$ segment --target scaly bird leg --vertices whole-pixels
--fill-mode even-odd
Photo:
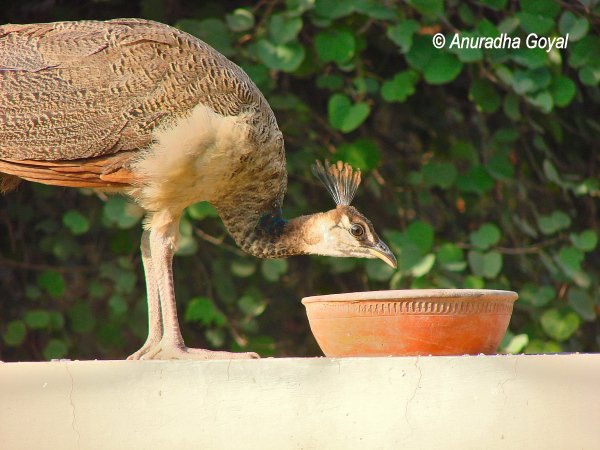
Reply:
[[[218,352],[201,349],[186,348],[179,327],[177,314],[172,269],[172,261],[174,249],[175,236],[152,229],[149,236],[149,242],[151,258],[151,265],[154,279],[158,287],[163,331],[161,341],[141,355],[141,359],[196,359],[200,360],[211,359],[236,359],[259,358],[256,353],[240,353]],[[173,233],[178,229],[176,222],[170,229]]]
[[[147,293],[148,311],[149,327],[148,336],[145,342],[141,348],[133,354],[128,357],[129,360],[135,360],[140,359],[151,349],[157,346],[161,339],[163,334],[163,328],[158,287],[155,277],[153,269],[150,248],[150,231],[144,229],[141,240],[141,252],[146,282]]]

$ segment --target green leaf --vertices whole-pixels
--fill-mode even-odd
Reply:
[[[71,233],[75,235],[80,235],[85,233],[89,230],[90,226],[89,220],[82,215],[82,214],[75,210],[70,210],[64,214],[62,219],[63,223],[66,227],[70,229]]]
[[[211,329],[206,329],[204,334],[206,338],[212,347],[217,348],[222,348],[225,343],[226,337],[224,330],[221,328],[209,328]]]
[[[204,20],[186,19],[178,21],[175,25],[175,27],[196,37],[207,43],[226,56],[231,56],[236,53],[232,45],[232,38],[227,27],[222,20],[215,18],[209,18]]]
[[[436,18],[442,15],[444,10],[444,5],[443,0],[407,0],[407,3],[414,8],[420,13],[431,18]]]
[[[456,185],[461,192],[478,194],[483,195],[494,187],[494,181],[487,171],[484,166],[477,165],[470,168],[470,169],[465,175],[458,175]]]
[[[286,0],[286,7],[288,11],[299,13],[303,13],[314,8],[315,6],[315,0]]]
[[[561,345],[553,341],[543,341],[539,339],[532,339],[526,347],[524,352],[527,354],[542,354],[561,353],[562,349]]]
[[[104,205],[103,210],[103,221],[110,226],[114,225],[122,229],[128,229],[138,224],[145,212],[141,207],[129,201],[124,196],[111,196]]]
[[[367,94],[376,94],[379,90],[379,85],[378,81],[373,78],[369,77],[358,77],[353,79],[353,85],[358,93],[361,94],[369,93]]]
[[[485,253],[479,251],[473,250],[468,253],[469,265],[473,273],[477,276],[493,279],[500,273],[503,263],[502,255],[498,252],[492,251]]]
[[[568,10],[561,15],[559,22],[559,31],[561,36],[565,36],[569,33],[569,42],[575,42],[581,39],[588,33],[589,23],[586,17],[580,16],[579,17]]]
[[[450,163],[433,161],[425,164],[421,169],[424,185],[431,187],[437,186],[443,189],[447,189],[453,185],[457,176],[457,171],[454,165]]]
[[[256,317],[262,314],[266,308],[267,304],[265,301],[253,295],[246,294],[240,298],[238,302],[238,306],[243,313],[248,317]]]
[[[52,298],[57,298],[63,295],[65,291],[65,284],[64,280],[62,276],[59,272],[51,270],[46,270],[39,275],[37,279],[37,284],[49,294]]]
[[[539,287],[531,283],[526,283],[520,291],[519,294],[519,302],[523,302],[538,308],[545,306],[557,297],[556,290],[551,286],[547,285],[539,286]]]
[[[341,89],[344,85],[344,79],[341,75],[327,74],[322,74],[317,77],[316,82],[317,87],[319,88],[333,90],[337,90]]]
[[[552,1],[526,0],[520,0],[521,10],[528,13],[545,17],[554,18],[558,15],[561,10],[560,4],[556,2]]]
[[[570,104],[576,93],[576,88],[575,84],[572,80],[565,76],[560,75],[553,80],[550,91],[553,98],[554,104],[560,107],[566,106]]]
[[[544,173],[547,179],[556,184],[563,187],[563,183],[555,167],[549,159],[545,159],[543,163],[543,167]]]
[[[37,309],[27,311],[24,317],[24,321],[30,329],[44,329],[49,327],[50,323],[50,315],[48,311]]]
[[[595,249],[598,243],[598,237],[597,233],[593,230],[589,229],[590,230],[586,230],[579,234],[574,233],[570,234],[570,239],[576,248],[580,250],[585,252],[589,252]]]
[[[198,202],[188,207],[187,211],[190,217],[197,220],[201,220],[208,217],[218,217],[218,213],[214,207],[210,203],[206,202]]]
[[[461,31],[459,35],[455,35],[456,37],[449,38],[450,42],[447,43],[446,48],[452,53],[456,55],[461,62],[470,63],[479,61],[483,59],[483,50],[477,47],[473,47],[469,45],[452,45],[455,39],[457,38],[459,43],[464,39],[477,39],[480,35],[475,32]]]
[[[436,85],[449,83],[455,79],[460,73],[462,71],[463,65],[454,55],[440,51],[430,60],[430,61],[424,71],[424,79],[430,84]]]
[[[25,324],[20,320],[11,320],[8,324],[3,334],[3,340],[7,346],[15,347],[19,347],[24,340],[27,332]]]
[[[417,220],[411,223],[406,230],[406,236],[410,242],[416,245],[423,254],[428,253],[432,247],[434,239],[434,231],[432,226],[422,221]]]
[[[507,344],[503,348],[504,352],[511,354],[515,354],[522,353],[525,348],[529,342],[529,336],[525,333],[513,336]]]
[[[579,78],[582,83],[588,86],[596,86],[600,81],[600,67],[584,66],[579,71]]]
[[[410,96],[415,93],[415,85],[418,79],[418,74],[412,70],[407,70],[402,72],[397,73],[392,80],[388,80],[383,83],[381,90],[382,97],[389,102],[403,102]]]
[[[388,265],[377,259],[369,259],[366,263],[366,272],[369,279],[377,281],[386,281],[390,279],[395,272],[393,268]]]
[[[286,259],[267,259],[262,261],[261,267],[261,271],[264,277],[267,281],[274,282],[278,281],[281,276],[287,272],[288,268],[288,263]]]
[[[387,5],[384,4],[378,0],[354,0],[355,8],[356,11],[374,19],[385,20],[398,20],[398,12],[393,8],[393,4]]]
[[[238,277],[245,278],[250,276],[254,274],[256,270],[256,265],[255,261],[249,258],[235,258],[231,263],[231,271],[234,275]]]
[[[303,24],[302,17],[291,15],[285,12],[283,13],[277,13],[272,15],[269,20],[269,33],[272,41],[276,44],[285,44],[296,39],[298,34],[302,28]]]
[[[354,36],[350,31],[335,29],[331,29],[317,34],[314,41],[316,50],[319,57],[322,61],[327,62],[333,61],[340,65],[348,62],[354,57],[356,49],[356,41]]]
[[[455,158],[466,161],[471,165],[477,164],[478,160],[478,156],[476,151],[472,143],[470,142],[459,140],[452,145],[450,149],[450,153],[453,158]]]
[[[434,254],[431,253],[426,255],[416,264],[412,267],[410,272],[412,276],[417,277],[421,277],[429,273],[433,267],[435,263],[436,258]]]
[[[328,113],[329,121],[333,127],[345,133],[351,132],[360,126],[370,114],[370,108],[368,104],[363,102],[352,104],[349,98],[342,94],[335,94],[330,97],[328,104]]]
[[[550,235],[567,228],[571,225],[571,220],[569,216],[562,211],[558,210],[549,215],[543,215],[538,217],[538,226],[540,230],[543,234]]]
[[[341,2],[338,0],[315,0],[315,6],[314,11],[318,16],[333,20],[339,18],[344,17],[350,14],[354,11],[354,3],[350,1],[345,1]]]
[[[506,155],[496,154],[489,158],[487,165],[487,169],[490,174],[495,178],[499,180],[511,180],[514,176],[514,168]]]
[[[305,51],[303,46],[296,42],[281,45],[277,45],[266,39],[261,39],[256,43],[258,55],[262,62],[271,69],[287,72],[294,72],[301,64],[305,57]]]
[[[481,111],[488,113],[493,113],[501,106],[501,99],[492,83],[484,79],[475,79],[471,84],[469,95],[470,99],[476,103]]]
[[[236,286],[225,263],[225,260],[221,259],[215,259],[212,264],[213,275],[211,280],[214,289],[219,299],[225,303],[230,304],[234,303],[238,297]]]
[[[584,254],[576,248],[566,246],[561,248],[558,255],[558,260],[569,276],[581,271],[581,264],[584,259]]]
[[[71,323],[71,328],[75,333],[85,334],[89,333],[94,329],[96,322],[94,315],[88,302],[80,302],[71,306],[68,311],[67,315]]]
[[[410,50],[406,53],[405,57],[409,65],[418,71],[423,72],[425,80],[431,84],[442,84],[447,83],[455,79],[460,73],[463,66],[456,56],[443,50],[436,49],[432,43],[432,38],[415,34],[413,38],[413,44]]]
[[[345,143],[339,146],[335,154],[337,158],[350,164],[354,167],[363,170],[368,170],[376,168],[378,166],[381,156],[381,151],[377,145],[373,140],[366,138],[360,138],[350,143]]]
[[[416,20],[408,19],[410,20],[405,20],[396,25],[389,27],[386,33],[387,37],[400,47],[402,53],[405,53],[409,51],[412,45],[413,40],[413,36],[419,29],[419,24]]]
[[[482,289],[485,287],[485,283],[483,279],[481,277],[470,275],[469,275],[464,278],[463,288],[468,289]]]
[[[581,322],[579,317],[572,309],[565,307],[564,308],[547,310],[540,318],[540,322],[544,330],[549,336],[558,341],[565,341],[577,331]]]
[[[446,243],[439,247],[437,254],[437,260],[440,265],[448,271],[457,272],[463,271],[466,268],[467,264],[464,258],[464,253],[462,249],[451,243]]]
[[[255,19],[253,13],[249,9],[243,8],[236,8],[232,13],[225,16],[227,24],[230,29],[235,32],[243,32],[251,30],[255,24]]]
[[[595,321],[597,317],[594,301],[593,300],[589,293],[582,289],[575,287],[570,287],[568,295],[568,303],[579,315],[583,320],[591,322]]]
[[[470,240],[472,244],[480,249],[485,250],[498,243],[501,237],[501,232],[499,228],[494,224],[490,223],[484,223],[477,231],[470,233]]]
[[[505,96],[503,104],[503,110],[507,117],[513,121],[517,121],[521,118],[519,98],[516,94],[510,93]]]
[[[199,297],[201,296],[193,298],[187,303],[184,316],[185,322],[195,322],[205,326],[210,326],[212,325],[220,327],[224,325],[227,320],[223,313],[218,309],[210,298],[206,297]]]
[[[128,309],[129,309],[127,301],[121,296],[117,294],[113,294],[109,299],[108,304],[112,313],[117,316],[122,316],[127,313]]]
[[[551,95],[548,91],[544,91],[539,93],[534,96],[527,97],[528,102],[534,106],[540,109],[542,112],[547,113],[551,112],[553,108],[553,99]]]
[[[516,15],[524,31],[528,33],[534,33],[538,35],[547,35],[552,29],[554,25],[554,19],[537,14],[533,14],[525,12],[518,12]]]
[[[418,34],[413,36],[413,43],[409,51],[406,52],[405,57],[408,64],[413,68],[421,72],[424,72],[434,56],[442,51],[435,48],[432,44],[431,36],[430,38]]]
[[[595,35],[589,35],[584,37],[570,48],[569,59],[569,65],[574,68],[580,68],[590,64],[596,64],[600,58],[600,38]]]
[[[44,348],[43,353],[44,358],[48,360],[55,359],[61,359],[65,357],[68,353],[68,349],[67,345],[63,340],[59,339],[51,339]]]
[[[548,64],[548,54],[544,49],[536,47],[534,48],[529,48],[525,45],[522,45],[520,49],[514,50],[511,51],[510,55],[514,61],[521,65],[531,69],[542,67]]]

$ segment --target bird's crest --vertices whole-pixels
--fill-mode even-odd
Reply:
[[[335,201],[336,205],[344,205],[349,206],[356,192],[361,180],[361,173],[359,169],[354,171],[352,167],[347,163],[339,161],[335,164],[330,164],[328,160],[325,160],[325,166],[318,160],[312,167],[312,172],[325,186]]]

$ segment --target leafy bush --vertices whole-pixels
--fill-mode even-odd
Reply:
[[[136,4],[112,1],[46,10],[31,4],[18,8],[3,3],[0,12],[3,23],[138,15],[170,23],[207,41],[244,68],[259,86],[274,109],[286,140],[290,181],[285,207],[288,216],[331,208],[329,197],[310,176],[309,165],[317,158],[343,159],[364,170],[364,183],[354,203],[376,224],[400,260],[396,272],[378,261],[310,257],[260,261],[243,254],[235,247],[210,204],[190,206],[181,224],[182,246],[174,265],[183,332],[189,345],[252,350],[265,355],[319,355],[298,299],[306,295],[358,290],[440,287],[513,289],[521,293],[502,350],[516,352],[598,351],[600,290],[599,214],[600,48],[600,10],[595,0],[572,3],[494,0],[469,1],[409,0],[408,4],[370,0],[290,0],[275,2],[183,2],[175,11],[167,0],[142,0]],[[120,358],[136,350],[146,336],[145,291],[138,248],[141,211],[120,197],[99,197],[84,191],[28,185],[0,200],[0,262],[2,358],[6,360],[54,358]],[[570,34],[568,49],[468,49],[448,48],[454,31],[473,37],[525,36],[529,33],[555,37]],[[448,38],[445,49],[434,49],[431,37],[440,31]]]

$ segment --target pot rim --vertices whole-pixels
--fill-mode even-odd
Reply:
[[[396,301],[420,299],[429,299],[433,300],[442,299],[467,299],[490,300],[505,300],[516,301],[518,297],[517,292],[505,290],[481,289],[405,289],[403,290],[389,290],[367,291],[320,295],[304,297],[301,302],[305,305],[318,302],[348,302],[352,303],[366,301],[392,302]]]

